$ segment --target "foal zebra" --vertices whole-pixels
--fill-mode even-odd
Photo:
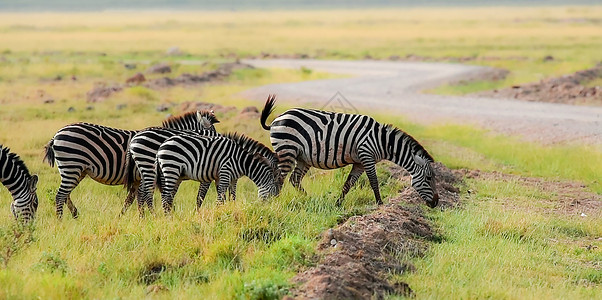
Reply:
[[[38,200],[36,192],[38,179],[37,175],[31,175],[24,163],[15,153],[11,153],[9,148],[0,145],[0,181],[10,192],[14,200],[11,204],[10,208],[13,215],[16,219],[27,223],[33,219],[37,210],[38,204]]]
[[[155,186],[156,170],[155,164],[157,152],[162,143],[166,141],[170,137],[182,134],[182,131],[158,127],[152,127],[141,131],[134,136],[131,141],[128,150],[126,166],[125,186],[129,189],[135,184],[135,169],[139,170],[140,181],[138,189],[138,206],[141,218],[144,216],[144,203],[146,203],[150,211],[153,212],[153,191]],[[278,167],[278,158],[276,154],[264,145],[250,138],[234,133],[225,135],[225,137],[231,139],[248,152],[253,154],[257,153],[268,159],[273,170],[281,185],[280,171]],[[210,185],[210,182],[202,182],[199,188],[199,192],[197,196],[197,203],[199,207]],[[214,137],[221,136],[216,132],[208,130],[195,133],[201,136]],[[235,199],[236,181],[230,188],[230,194],[233,201]],[[123,215],[132,203],[134,198],[127,198],[131,202],[126,202],[122,211]],[[196,134],[189,131],[185,134]]]
[[[416,140],[406,133],[390,125],[382,125],[369,116],[339,113],[297,108],[288,110],[279,116],[268,127],[265,122],[274,109],[275,96],[271,95],[267,100],[262,112],[260,122],[263,128],[270,131],[271,144],[280,158],[279,166],[284,177],[297,164],[290,178],[291,184],[302,191],[301,181],[310,167],[325,169],[336,169],[352,164],[352,169],[343,187],[342,193],[337,202],[338,206],[360,176],[365,170],[375,196],[377,204],[382,204],[376,172],[375,164],[383,159],[391,161],[406,169],[412,175],[412,185],[424,201],[431,207],[438,205],[438,195],[435,189],[435,177],[430,163],[434,162],[433,158]]]
[[[46,153],[44,159],[53,167],[56,160],[61,178],[61,183],[56,196],[56,213],[58,218],[62,218],[64,202],[66,202],[74,218],[78,216],[77,209],[71,201],[70,194],[83,178],[87,175],[98,182],[109,185],[120,185],[124,183],[125,171],[126,151],[131,139],[139,131],[125,130],[87,123],[78,123],[62,127],[45,147]],[[186,113],[180,116],[171,117],[163,121],[163,126],[180,130],[192,130],[199,131],[207,128],[215,130],[213,124],[219,122],[211,111],[200,111]],[[132,201],[136,193],[137,186],[130,186],[126,201]]]
[[[161,192],[163,208],[167,214],[171,211],[173,204],[173,198],[177,190],[178,182],[182,179],[190,179],[206,183],[216,180],[217,196],[220,203],[224,202],[226,189],[234,184],[237,179],[244,175],[248,176],[258,187],[258,197],[265,198],[278,195],[280,188],[273,168],[268,160],[257,151],[253,153],[244,149],[234,140],[248,140],[245,136],[233,134],[225,137],[204,137],[196,135],[180,135],[169,138],[161,145],[157,153],[157,184]],[[201,205],[207,189],[199,190],[199,196],[197,200],[197,208]],[[262,144],[257,143],[258,148]],[[201,186],[209,187],[206,184]]]

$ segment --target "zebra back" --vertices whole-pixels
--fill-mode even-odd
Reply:
[[[15,201],[11,204],[11,211],[16,219],[21,219],[26,222],[33,219],[37,210],[38,202],[36,191],[36,187],[38,179],[37,175],[31,175],[25,164],[17,154],[10,152],[9,148],[0,145],[0,180],[4,186],[8,189]]]
[[[236,132],[233,132],[224,134],[225,137],[231,139],[246,151],[252,154],[258,153],[266,159],[272,167],[278,169],[278,157],[276,153],[266,146],[258,141],[251,138],[243,134]]]

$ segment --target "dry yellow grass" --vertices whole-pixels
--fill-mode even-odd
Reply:
[[[223,52],[257,53],[261,51],[270,51],[283,53],[296,52],[337,51],[386,53],[404,52],[423,49],[432,53],[446,51],[428,48],[440,46],[442,42],[469,47],[490,44],[503,52],[505,47],[522,44],[545,46],[569,40],[575,43],[601,43],[600,23],[587,20],[597,20],[602,13],[602,7],[573,7],[529,8],[523,7],[461,8],[368,10],[291,11],[200,12],[135,12],[73,13],[0,13],[0,38],[3,42],[3,47],[15,51],[98,51],[119,52],[142,51],[165,51],[168,47],[177,45],[187,52],[201,54],[212,54]],[[497,49],[489,49],[490,54],[495,54]]]

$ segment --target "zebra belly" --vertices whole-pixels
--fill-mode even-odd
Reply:
[[[355,155],[356,151],[350,151],[349,149],[345,149],[345,145],[341,143],[334,145],[326,143],[326,141],[320,141],[320,148],[313,148],[318,149],[322,151],[313,151],[316,153],[310,153],[308,154],[304,152],[298,159],[302,160],[311,167],[322,169],[335,169],[359,162],[357,155]]]

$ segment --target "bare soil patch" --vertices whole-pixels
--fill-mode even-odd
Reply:
[[[108,98],[114,94],[121,91],[131,85],[140,85],[152,89],[158,89],[169,88],[177,86],[193,86],[211,83],[222,82],[236,70],[243,69],[250,69],[254,66],[237,62],[220,64],[216,70],[205,72],[199,75],[186,73],[180,75],[176,77],[163,77],[152,79],[146,78],[143,74],[138,73],[128,79],[122,84],[108,84],[104,82],[98,84],[91,90],[87,92],[87,102],[100,102]],[[161,72],[154,69],[162,70],[169,66],[161,64],[150,69],[155,70],[148,73],[158,73],[163,74],[167,72]]]
[[[409,262],[399,263],[402,259],[424,255],[430,241],[437,240],[429,221],[425,218],[422,206],[410,204],[423,202],[413,188],[408,188],[368,215],[351,217],[343,224],[324,233],[317,250],[321,258],[316,266],[297,275],[293,280],[298,286],[290,292],[294,298],[303,299],[363,299],[382,298],[389,294],[397,294],[410,296],[414,293],[407,284],[402,282],[389,282],[390,273],[401,273],[411,271],[415,268]],[[453,185],[460,182],[460,178],[440,163],[435,168],[438,181],[437,189],[440,195],[440,204],[443,208],[457,205],[459,201],[458,191]],[[405,176],[401,172],[399,176]]]
[[[196,85],[211,82],[219,82],[231,75],[233,71],[241,69],[252,69],[252,66],[238,62],[234,62],[232,63],[225,63],[220,65],[216,70],[205,72],[199,75],[185,73],[174,78],[166,77],[159,78],[147,81],[144,85],[145,86],[152,89],[167,88],[179,85]]]
[[[539,82],[513,86],[513,87],[497,90],[474,93],[473,95],[478,96],[506,99],[514,99],[528,101],[575,104],[602,105],[602,87],[598,86],[586,86],[587,82],[602,78],[602,64],[599,64],[592,68],[576,72],[572,74],[559,77],[542,80]]]

